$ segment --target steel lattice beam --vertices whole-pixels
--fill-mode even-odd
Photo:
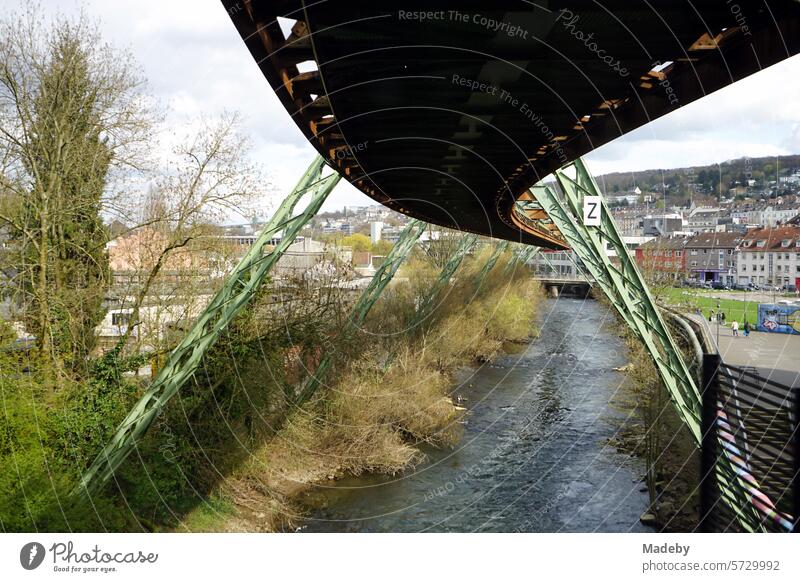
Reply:
[[[606,272],[618,291],[617,298],[623,302],[624,308],[630,315],[635,328],[680,408],[679,412],[699,442],[701,410],[699,389],[664,321],[635,262],[631,257],[602,198],[599,188],[580,158],[571,165],[556,171],[556,177],[574,217],[582,216],[584,196],[601,196],[601,227],[588,227],[579,222],[584,234],[603,262]],[[608,257],[607,247],[616,252],[617,264]]]
[[[538,254],[542,248],[530,245],[525,247],[520,251],[516,253],[506,266],[505,272],[507,274],[513,271],[518,264],[526,265],[528,261]]]
[[[406,227],[367,287],[360,296],[353,308],[349,319],[342,333],[345,333],[362,326],[369,312],[425,230],[427,224],[418,220],[412,220]],[[314,373],[307,378],[299,392],[298,403],[304,402],[310,398],[322,382],[333,361],[332,355],[328,353],[323,358]]]
[[[411,328],[415,327],[421,323],[429,314],[429,312],[439,294],[449,282],[467,254],[473,249],[478,239],[477,235],[471,234],[466,234],[461,239],[460,243],[443,268],[429,292],[422,300],[409,326]]]
[[[195,373],[207,352],[215,343],[240,310],[248,304],[281,256],[293,242],[304,225],[315,216],[324,201],[341,178],[337,172],[323,178],[324,159],[317,157],[292,191],[282,203],[249,251],[226,279],[223,285],[183,339],[173,351],[144,394],[118,428],[116,433],[83,475],[75,493],[94,491],[111,478],[115,471],[132,451],[167,403]],[[311,200],[302,212],[294,214],[295,207],[302,197],[311,192]],[[270,250],[270,243],[282,232],[281,241]]]
[[[659,312],[644,280],[635,263],[630,257],[604,201],[601,197],[601,226],[586,226],[581,218],[584,196],[602,196],[599,189],[581,159],[555,173],[564,196],[565,202],[548,186],[536,186],[531,192],[554,221],[582,262],[624,320],[646,347],[671,397],[679,415],[691,432],[698,447],[701,442],[700,412],[701,398],[698,387]],[[750,506],[746,501],[745,485],[729,462],[721,461],[716,468],[717,475],[723,484],[723,496],[739,516],[743,526],[749,529],[748,520],[739,508]],[[618,264],[607,255],[608,248],[616,253]]]
[[[566,199],[566,206],[549,186],[535,187],[533,194],[558,227],[623,319],[643,342],[666,384],[680,415],[694,435],[696,442],[700,443],[700,398],[697,386],[659,314],[646,286],[617,233],[612,217],[604,205],[602,209],[602,223],[600,227],[586,227],[578,217],[582,215],[584,195],[597,196],[599,192],[584,166],[575,164],[576,179],[569,176],[570,166],[555,173]],[[618,255],[620,266],[615,265],[605,251],[608,243]]]
[[[489,274],[496,264],[502,254],[507,250],[510,245],[510,241],[503,241],[496,245],[492,253],[482,268],[477,278],[476,287],[480,288],[487,275]]]

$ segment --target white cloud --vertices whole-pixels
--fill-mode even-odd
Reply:
[[[587,156],[594,173],[703,165],[746,156],[752,157],[796,153],[800,152],[800,114],[797,107],[800,97],[800,56],[795,56],[681,108],[599,148]]]
[[[282,192],[292,187],[315,153],[272,92],[218,0],[44,0],[43,10],[75,13],[83,4],[90,15],[100,17],[104,34],[115,45],[130,49],[142,66],[155,96],[173,110],[166,123],[177,127],[200,114],[213,115],[225,110],[242,110],[255,146],[254,158],[265,166]],[[685,107],[596,150],[587,157],[594,172],[628,171],[707,164],[738,157],[800,152],[800,114],[796,111],[800,98],[800,57],[794,57]],[[372,202],[343,181],[328,201],[327,207]],[[20,0],[0,0],[2,10],[20,7]]]

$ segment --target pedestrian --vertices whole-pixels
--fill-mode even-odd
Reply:
[[[738,321],[734,320],[731,324],[732,334],[735,337],[739,336],[738,335],[738,330],[739,328]]]
[[[712,323],[713,323],[714,317],[714,312],[713,308],[710,312],[709,318],[709,322]]]
[[[749,323],[749,321],[745,321],[743,329],[743,333],[744,337],[749,337],[750,331],[751,331],[751,327]]]
[[[726,321],[726,317],[725,312],[720,312],[719,317],[720,315],[721,323],[724,325]]]

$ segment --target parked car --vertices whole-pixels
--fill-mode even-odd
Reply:
[[[739,291],[746,291],[750,290],[750,285],[748,284],[741,283],[737,283],[733,285],[733,289]]]
[[[730,290],[730,286],[728,284],[721,281],[715,281],[711,284],[711,288],[712,288],[716,290]]]

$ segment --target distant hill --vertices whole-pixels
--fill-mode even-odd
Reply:
[[[711,165],[665,169],[654,169],[632,172],[616,172],[595,177],[606,195],[630,191],[638,187],[644,192],[666,193],[671,204],[676,204],[683,199],[688,199],[690,195],[705,194],[716,196],[721,181],[723,195],[727,196],[729,189],[739,186],[748,186],[748,180],[754,181],[750,188],[754,192],[761,192],[773,190],[779,176],[785,176],[800,170],[800,154],[775,157],[742,158]]]

